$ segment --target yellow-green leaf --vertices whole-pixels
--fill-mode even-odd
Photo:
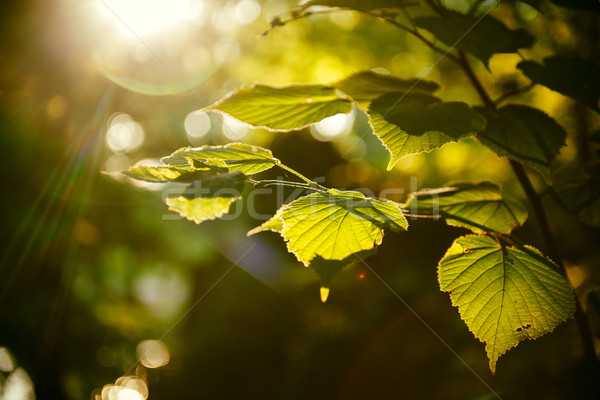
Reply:
[[[154,166],[138,164],[131,167],[127,170],[123,171],[122,174],[138,180],[142,180],[150,182],[192,182],[208,175],[227,172],[227,168],[222,168],[217,166],[203,165],[197,163],[193,166],[189,164],[181,167],[169,166]]]
[[[265,230],[279,230],[286,242],[289,251],[295,254],[299,261],[308,266],[315,257],[319,256],[327,260],[342,260],[354,253],[373,248],[381,243],[383,236],[383,229],[388,228],[395,231],[406,230],[408,224],[397,203],[369,198],[358,192],[333,190],[326,192],[317,192],[298,199],[282,207],[273,218],[249,233],[255,233]]]
[[[421,93],[388,93],[374,100],[369,107],[369,112],[370,123],[374,132],[380,139],[392,156],[388,166],[389,171],[401,158],[411,154],[430,151],[448,142],[455,141],[474,135],[485,127],[486,121],[481,115],[470,108],[466,103],[458,102],[442,102],[436,97]]]
[[[230,171],[238,171],[248,175],[255,174],[269,169],[280,161],[274,158],[270,150],[261,147],[248,145],[243,143],[231,143],[224,146],[204,146],[196,148],[187,147],[178,150],[169,156],[161,159],[164,163],[174,167],[187,168],[199,162],[205,165],[210,165],[216,167],[224,167]]]
[[[208,108],[222,111],[244,122],[257,127],[262,127],[277,131],[299,130],[313,123],[318,122],[327,117],[342,113],[349,113],[352,108],[352,101],[342,96],[332,87],[313,84],[295,85],[283,87],[272,87],[259,84],[242,87]]]
[[[430,93],[440,88],[439,85],[434,82],[418,79],[402,79],[389,75],[380,74],[373,71],[368,70],[358,72],[332,84],[332,85],[348,95],[361,105],[367,107],[371,101],[384,94],[394,92],[407,92],[405,91]]]
[[[270,231],[275,232],[280,234],[283,229],[283,221],[280,216],[282,209],[279,209],[275,215],[271,218],[259,226],[251,230],[246,235],[249,236],[265,231]]]
[[[527,246],[519,247],[505,246],[486,236],[469,235],[456,239],[438,265],[438,276],[441,290],[449,293],[453,305],[457,307],[461,316],[473,334],[485,344],[491,371],[495,374],[497,359],[508,350],[518,345],[521,341],[537,338],[552,331],[555,327],[573,315],[574,309],[573,291],[568,281],[559,273],[555,264],[541,254],[537,249]]]
[[[449,184],[445,187],[438,189],[422,191],[414,193],[410,196],[406,206],[413,213],[426,214],[443,217],[449,225],[468,228],[476,233],[488,232],[509,233],[515,228],[521,226],[527,218],[527,210],[517,201],[503,197],[500,186],[496,183],[483,181],[478,183],[460,182]]]
[[[167,197],[166,202],[170,210],[176,212],[187,219],[198,224],[207,220],[213,220],[220,217],[229,212],[230,207],[232,203],[241,198],[245,177],[239,170],[234,172],[223,174],[197,181],[193,188],[186,190],[184,193]]]
[[[317,274],[321,283],[322,294],[325,288],[328,295],[331,280],[339,272],[348,265],[366,258],[376,253],[376,249],[370,249],[352,254],[341,260],[336,260],[326,259],[320,256],[313,257],[308,266],[311,270]],[[281,217],[281,213],[284,208],[280,208],[276,214],[270,219],[261,225],[248,232],[248,236],[265,231],[271,231],[282,234],[283,229],[283,220]]]

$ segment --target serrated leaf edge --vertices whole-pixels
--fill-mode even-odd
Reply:
[[[199,224],[206,221],[210,221],[218,219],[229,212],[232,204],[236,201],[241,199],[241,196],[232,196],[225,209],[222,210],[222,212],[217,213],[213,216],[209,216],[202,219],[198,219],[186,214],[186,215],[182,214],[175,208],[168,204],[168,197],[166,203],[168,210],[174,212],[179,215],[185,218],[187,220]],[[172,198],[186,197],[184,196],[177,196]]]
[[[500,353],[496,359],[489,359],[490,369],[493,375],[495,373],[497,361],[501,358],[500,357],[526,340],[534,340],[540,337],[551,333],[561,324],[572,318],[575,311],[575,304],[574,293],[570,302],[570,315],[558,321],[554,327],[541,335],[533,337],[531,336],[525,337],[516,344]],[[452,244],[438,263],[437,268],[438,285],[441,287],[440,274],[441,263],[449,254],[455,243],[459,245],[457,241],[463,238],[486,236],[486,235],[469,234],[460,237],[454,240]],[[450,291],[440,290],[449,294],[451,300],[452,306],[457,308],[462,321],[467,325],[468,330],[472,333],[474,337],[486,346],[486,355],[488,344],[474,333],[469,326],[466,321],[462,311],[458,306],[454,306]],[[560,275],[560,271],[558,265],[552,260],[544,255],[541,251],[534,247],[529,245],[523,245],[522,247],[527,249],[542,257],[553,265]],[[512,249],[517,248],[514,246],[506,246],[507,249]],[[502,250],[502,245],[498,242],[499,249]],[[565,278],[571,287],[573,289],[569,280]]]
[[[437,188],[432,190],[451,189],[447,191],[441,191],[437,193],[443,194],[453,189],[453,185],[465,184],[478,185],[484,183],[488,183],[497,187],[500,192],[498,200],[506,202],[517,202],[521,207],[525,214],[525,218],[524,222],[528,219],[529,215],[526,207],[523,206],[517,199],[511,198],[505,198],[502,194],[502,183],[485,180],[478,180],[476,181],[452,181],[439,188]],[[419,191],[410,193],[406,201],[402,206],[407,209],[409,202],[420,195],[426,195],[435,194],[431,189],[430,193],[423,191]],[[483,234],[481,234],[472,228],[468,228],[450,221],[441,215],[447,225],[471,230],[477,237]],[[524,224],[508,223],[513,228],[506,232],[507,231],[499,232],[478,230],[480,231],[492,233],[509,234],[515,229],[523,225]]]

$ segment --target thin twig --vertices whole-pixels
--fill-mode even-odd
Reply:
[[[432,42],[422,35],[416,28],[414,29],[406,26],[392,19],[386,18],[371,12],[364,10],[356,10],[359,12],[377,19],[383,22],[386,22],[401,29],[417,38],[430,48],[435,51],[456,62],[459,60],[454,55],[443,49],[437,46]]]
[[[509,91],[500,96],[494,101],[497,105],[501,103],[507,99],[507,98],[525,93],[530,90],[535,86],[535,82],[531,82],[529,85]]]
[[[281,163],[277,163],[278,166],[284,170],[289,172],[295,175],[313,187],[319,188],[320,190],[327,191],[330,189],[328,188],[323,186],[316,182],[311,180],[303,175],[297,171],[286,165]]]
[[[263,187],[270,186],[286,186],[291,187],[300,188],[322,192],[327,192],[326,188],[324,188],[314,182],[311,183],[311,184],[299,182],[294,182],[282,180],[256,180],[248,179],[249,182],[255,186]]]
[[[459,51],[459,61],[458,63],[468,77],[479,96],[485,105],[493,110],[497,109],[496,108],[496,104],[491,98],[483,86],[474,72],[464,51]]]

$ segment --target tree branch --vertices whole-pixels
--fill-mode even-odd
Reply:
[[[533,82],[528,85],[527,86],[508,91],[497,98],[494,102],[497,104],[499,104],[508,98],[517,95],[524,93],[532,89],[535,85]]]
[[[451,50],[445,50],[437,46],[432,42],[425,37],[415,28],[410,28],[392,19],[386,18],[365,10],[354,10],[367,15],[373,17],[383,22],[386,22],[401,29],[417,38],[426,45],[433,50],[454,61],[455,62],[459,62],[458,58],[449,52]],[[410,17],[408,14],[407,12],[407,16]]]
[[[496,104],[491,98],[483,86],[474,72],[467,58],[466,54],[462,51],[460,51],[458,64],[463,70],[471,82],[485,106],[489,107],[493,110],[496,110]]]

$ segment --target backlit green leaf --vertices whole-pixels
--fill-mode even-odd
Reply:
[[[235,171],[230,173],[218,175],[198,181],[192,187],[181,194],[167,197],[166,202],[170,210],[176,212],[187,219],[198,224],[206,220],[213,220],[222,216],[228,212],[232,203],[241,198],[241,193],[244,187],[245,175],[238,171]]]
[[[374,100],[369,108],[370,123],[374,131],[391,154],[391,159],[388,165],[388,170],[392,168],[398,160],[405,156],[416,153],[430,151],[450,141],[455,141],[471,136],[485,128],[485,119],[466,104],[461,102],[442,102],[437,98],[423,93],[388,93]]]
[[[283,207],[278,210],[274,216],[259,226],[247,232],[247,237],[264,231],[270,231],[278,233],[281,233],[283,229],[283,221],[281,217],[281,213],[283,209]]]
[[[407,92],[405,91],[430,93],[440,88],[437,83],[429,81],[417,79],[402,79],[389,75],[380,74],[372,71],[360,71],[332,84],[332,85],[353,98],[357,102],[362,105],[368,106],[371,101],[384,94],[392,92]]]
[[[535,339],[551,331],[562,322],[571,317],[574,311],[574,303],[573,292],[568,281],[559,273],[556,266],[536,249],[528,246],[520,247],[507,247],[486,236],[469,235],[456,239],[439,264],[438,275],[441,290],[449,293],[453,305],[458,307],[460,315],[474,335],[485,344],[491,371],[495,372],[498,358],[507,351],[527,339]]]
[[[527,218],[527,211],[520,203],[514,200],[503,198],[500,185],[490,182],[471,183],[463,182],[449,184],[444,188],[418,192],[411,195],[405,207],[413,213],[438,215],[446,220],[449,225],[470,228],[474,233],[493,232],[509,234],[514,228],[521,226]]]
[[[408,224],[397,203],[369,198],[358,192],[333,190],[314,193],[296,200],[282,207],[273,218],[257,228],[248,233],[251,234],[266,230],[279,231],[287,243],[288,251],[294,253],[299,260],[308,266],[315,257],[319,256],[327,260],[342,260],[354,253],[373,248],[381,243],[383,236],[383,229],[388,228],[394,231],[406,230]]]
[[[597,63],[579,58],[575,58],[559,56],[553,56],[543,59],[543,65],[532,61],[523,61],[518,64],[517,68],[521,69],[526,76],[534,82],[548,87],[553,90],[570,97],[581,101],[593,110],[600,112],[600,81],[597,76],[600,76],[600,67]]]
[[[279,163],[278,159],[274,158],[270,150],[261,147],[248,145],[243,143],[231,143],[224,146],[204,146],[197,148],[183,148],[176,151],[168,157],[164,157],[161,161],[171,166],[182,168],[188,168],[198,162],[204,165],[209,165],[226,168],[230,171],[239,171],[247,175],[251,175],[268,169]]]
[[[595,226],[600,226],[600,171],[591,171],[595,174],[588,175],[582,170],[578,168],[565,167],[557,171],[553,174],[552,181],[554,191],[565,208],[580,218],[583,223]]]
[[[325,259],[321,256],[317,256],[312,259],[309,266],[318,276],[321,283],[321,289],[327,289],[327,296],[332,278],[346,266],[364,259],[376,253],[376,249],[370,249],[352,254],[341,260],[337,260]],[[283,222],[281,215],[284,208],[282,206],[273,217],[258,227],[248,232],[248,236],[265,231],[271,231],[282,234],[283,228]],[[321,291],[322,301],[325,302],[328,296],[323,297],[323,290]]]
[[[475,109],[484,115],[488,122],[484,131],[477,136],[480,141],[501,156],[507,156],[537,169],[549,182],[550,164],[555,159],[566,140],[566,132],[556,121],[542,111],[534,108],[522,105],[507,105],[494,112],[483,107]]]
[[[463,15],[455,12],[447,11],[447,15],[441,16],[416,18],[415,22],[419,27],[429,31],[445,44],[450,47],[459,49],[471,54],[478,58],[487,66],[492,55],[498,53],[512,53],[521,48],[530,47],[535,41],[534,37],[522,29],[510,30],[501,22],[489,16],[479,17]]]
[[[153,166],[137,164],[122,172],[125,175],[138,180],[142,180],[150,182],[192,182],[205,176],[227,172],[227,168],[223,168],[216,166],[204,165],[197,163],[193,166],[190,164],[180,167],[170,166]]]
[[[278,88],[256,84],[242,87],[208,108],[222,111],[244,122],[257,127],[262,127],[278,131],[286,131],[302,129],[310,124],[318,122],[327,117],[340,113],[349,113],[352,108],[352,100],[341,96],[333,87],[321,85],[296,85]]]

